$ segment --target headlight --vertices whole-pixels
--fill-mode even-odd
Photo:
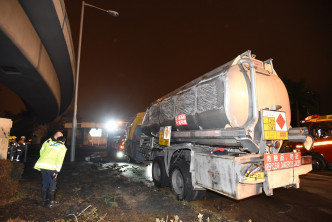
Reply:
[[[310,151],[312,148],[314,140],[312,136],[308,135],[306,138],[306,139],[303,145],[304,145],[304,148],[308,151]]]
[[[124,157],[124,153],[120,151],[118,151],[117,154],[117,158],[123,158]]]
[[[108,131],[113,132],[117,130],[118,129],[118,125],[117,122],[113,121],[110,121],[106,123],[105,126],[105,127]]]

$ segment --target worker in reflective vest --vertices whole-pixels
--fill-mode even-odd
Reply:
[[[43,180],[42,193],[42,206],[45,206],[49,208],[53,207],[59,204],[59,202],[55,201],[55,193],[58,174],[61,170],[64,159],[67,149],[65,145],[65,139],[60,131],[58,131],[50,138],[44,142],[40,151],[40,157],[35,164],[34,169],[41,171],[42,176]]]

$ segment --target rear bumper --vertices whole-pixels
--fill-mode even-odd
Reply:
[[[278,170],[274,171],[265,172],[265,181],[263,184],[263,189],[267,196],[273,195],[273,190],[274,188],[285,187],[294,186],[295,188],[299,188],[300,181],[299,176],[305,174],[306,174],[312,170],[312,165],[310,164],[305,164],[307,165],[302,165],[298,167],[291,168]]]
[[[192,151],[190,172],[192,176],[193,188],[198,189],[205,188],[222,194],[238,200],[242,199],[262,193],[264,191],[268,195],[273,195],[273,189],[281,187],[294,187],[299,188],[300,181],[299,176],[307,173],[312,170],[312,164],[307,164],[289,168],[269,171],[264,171],[264,178],[254,181],[246,181],[244,175],[248,168],[254,163],[261,164],[262,154],[254,154],[241,156],[237,157],[226,155],[223,156],[211,155],[211,153],[197,152]]]

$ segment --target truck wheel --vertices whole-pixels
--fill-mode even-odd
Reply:
[[[326,166],[325,160],[319,155],[312,155],[312,165],[313,171],[319,171],[323,170]]]
[[[130,157],[132,150],[131,151],[132,147],[131,143],[128,143],[125,147],[125,153],[127,158],[127,162],[130,163],[134,163],[134,160]]]
[[[328,166],[327,164],[327,169],[331,171],[332,169],[332,165],[330,163]]]
[[[205,190],[194,190],[192,186],[191,174],[189,171],[189,164],[183,161],[176,161],[172,166],[170,171],[171,187],[173,193],[174,193],[178,200],[194,201],[195,200],[201,199],[205,194]]]
[[[160,156],[154,158],[152,165],[152,176],[155,186],[161,188],[169,186],[169,178],[167,175],[164,162],[164,158]]]

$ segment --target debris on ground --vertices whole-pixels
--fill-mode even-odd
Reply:
[[[90,162],[99,162],[101,159],[101,155],[99,154],[92,154],[92,155],[85,157],[85,161]]]
[[[202,212],[201,208],[196,208],[192,203],[177,201],[168,188],[157,188],[146,185],[142,180],[137,182],[124,175],[126,173],[137,175],[147,170],[134,164],[119,163],[107,161],[95,162],[91,161],[100,157],[97,155],[85,155],[82,159],[83,161],[71,163],[65,162],[58,178],[57,195],[56,199],[62,203],[51,211],[40,204],[41,200],[40,194],[41,186],[41,175],[39,171],[33,169],[35,159],[26,163],[24,173],[21,178],[21,180],[14,185],[14,180],[9,179],[9,170],[12,165],[8,165],[5,171],[1,165],[0,177],[0,183],[7,182],[1,187],[10,187],[15,188],[15,194],[11,193],[10,199],[0,206],[0,221],[114,221],[154,221],[158,218],[162,218],[168,222],[172,220],[175,222],[186,221],[197,221],[197,214]],[[86,156],[90,156],[90,161],[84,160]],[[169,217],[166,215],[179,215]],[[8,185],[11,180],[12,185]],[[7,179],[4,179],[6,174]]]

